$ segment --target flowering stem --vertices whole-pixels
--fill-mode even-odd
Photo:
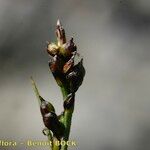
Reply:
[[[69,138],[73,112],[74,112],[75,94],[78,89],[81,85],[84,77],[85,75],[85,70],[83,66],[83,59],[81,59],[76,65],[75,62],[75,55],[77,58],[77,47],[74,42],[72,37],[69,41],[66,40],[65,31],[59,20],[57,22],[56,29],[57,43],[49,43],[48,41],[47,49],[46,49],[50,57],[49,66],[50,69],[57,83],[61,90],[63,98],[63,103],[64,109],[62,114],[58,115],[56,114],[54,106],[48,101],[44,100],[40,95],[37,88],[35,83],[32,78],[31,78],[35,93],[38,99],[39,104],[42,117],[44,125],[45,125],[46,129],[43,130],[44,135],[47,135],[49,141],[53,142],[52,143],[51,149],[54,150],[66,150],[68,149],[68,145],[67,145]]]

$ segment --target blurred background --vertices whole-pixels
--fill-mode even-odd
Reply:
[[[56,39],[54,31],[57,19],[61,20],[66,31],[68,39],[73,36],[78,47],[78,51],[84,59],[84,65],[86,69],[86,75],[83,83],[76,95],[76,104],[72,124],[70,139],[76,141],[78,147],[70,147],[70,149],[87,150],[150,150],[150,52],[150,1],[146,0],[82,0],[60,0],[0,0],[0,139],[23,141],[30,139],[35,140],[43,140],[47,139],[42,133],[43,125],[37,101],[30,82],[30,76],[32,75],[37,84],[41,94],[46,100],[50,100],[55,106],[58,114],[63,110],[62,103],[62,97],[59,88],[56,84],[49,70],[48,63],[49,58],[45,51],[46,41],[55,41]],[[47,147],[37,148],[29,148],[21,145],[14,148],[18,150],[23,149],[48,149]]]

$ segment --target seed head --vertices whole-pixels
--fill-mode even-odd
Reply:
[[[57,43],[48,43],[47,50],[48,54],[52,55],[51,56],[51,61],[49,62],[49,66],[51,71],[59,86],[63,86],[63,84],[67,85],[68,89],[70,93],[75,93],[78,89],[82,83],[85,74],[85,70],[83,66],[83,59],[76,65],[75,66],[74,60],[76,56],[78,56],[77,50],[77,46],[75,44],[73,40],[73,36],[69,41],[66,41],[65,31],[61,23],[60,24],[60,20],[57,21],[56,29]]]

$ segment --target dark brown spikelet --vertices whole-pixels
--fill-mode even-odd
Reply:
[[[83,59],[81,59],[81,60],[78,64],[73,67],[72,71],[68,73],[66,77],[70,85],[70,89],[71,93],[75,93],[81,85],[85,75],[85,70],[83,66]]]
[[[53,112],[48,112],[50,113],[45,113],[47,114],[43,115],[43,121],[45,126],[50,130],[51,130],[56,138],[59,139],[63,136],[64,131],[64,127],[62,123],[60,122],[59,121],[57,115]]]

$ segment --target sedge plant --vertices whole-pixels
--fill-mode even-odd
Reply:
[[[63,112],[59,115],[56,114],[54,106],[49,102],[43,99],[39,92],[35,83],[32,77],[31,78],[32,83],[35,93],[37,97],[41,113],[45,127],[43,130],[43,134],[47,136],[49,141],[51,141],[51,147],[50,145],[51,150],[67,150],[68,148],[67,144],[59,145],[55,143],[58,141],[60,142],[65,140],[66,144],[69,139],[71,124],[72,117],[74,110],[75,98],[75,94],[82,83],[83,79],[85,75],[85,70],[83,66],[83,59],[82,59],[77,63],[75,63],[75,58],[80,56],[78,52],[77,54],[77,47],[74,42],[72,37],[68,42],[66,39],[65,31],[64,29],[59,20],[57,21],[56,30],[57,43],[52,43],[48,42],[47,45],[47,49],[46,49],[50,59],[49,63],[49,67],[51,72],[55,79],[57,84],[60,88],[62,94],[63,100],[63,108],[64,108]]]

